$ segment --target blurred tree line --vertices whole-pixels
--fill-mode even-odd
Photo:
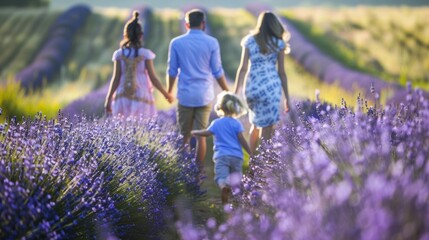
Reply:
[[[50,2],[50,0],[1,0],[0,3],[0,7],[35,7],[48,6]]]

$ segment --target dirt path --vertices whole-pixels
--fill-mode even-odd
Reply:
[[[216,184],[214,180],[214,164],[212,159],[213,153],[213,138],[208,136],[207,141],[207,151],[204,166],[206,174],[206,178],[203,180],[202,189],[207,191],[206,193],[207,199],[210,203],[215,205],[212,207],[221,207],[220,190],[218,186]]]

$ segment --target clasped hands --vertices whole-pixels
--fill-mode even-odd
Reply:
[[[174,98],[172,94],[167,92],[167,93],[164,94],[164,98],[171,104],[172,102],[173,104]]]

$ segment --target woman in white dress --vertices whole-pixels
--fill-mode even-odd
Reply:
[[[142,27],[138,20],[139,13],[135,11],[132,18],[125,24],[123,38],[120,44],[121,48],[115,51],[113,55],[114,69],[109,89],[105,103],[105,110],[107,115],[111,114],[117,116],[140,116],[145,118],[157,116],[157,112],[155,106],[155,100],[153,94],[153,86],[161,92],[170,104],[174,98],[166,91],[160,82],[155,72],[153,61],[155,54],[150,50],[142,47],[143,34]]]

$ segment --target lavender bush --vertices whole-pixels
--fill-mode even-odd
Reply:
[[[197,168],[191,155],[185,153],[180,146],[180,139],[169,126],[159,119],[145,120],[135,118],[92,121],[84,117],[69,119],[60,115],[57,120],[47,120],[40,113],[34,120],[24,119],[19,124],[15,119],[0,125],[0,239],[56,239],[71,238],[92,239],[98,237],[107,237],[105,233],[127,239],[156,239],[166,228],[165,217],[174,210],[175,197],[184,196],[192,202],[200,201],[202,194],[199,188],[197,178]]]
[[[71,103],[64,107],[63,112],[69,115],[83,115],[81,114],[90,115],[96,117],[101,117],[104,113],[104,105],[106,96],[109,88],[110,82],[108,82],[101,87],[91,92],[85,96],[75,100],[71,102]]]
[[[90,8],[85,5],[77,5],[72,7],[60,15],[58,17],[52,26],[45,43],[31,64],[16,75],[16,79],[20,81],[22,86],[27,90],[42,87],[44,81],[48,82],[52,81],[55,73],[58,72],[68,52],[72,45],[73,36],[78,29],[84,24],[87,17],[91,12]]]
[[[421,90],[409,91],[402,104],[388,106],[384,108],[366,105],[364,99],[358,99],[356,110],[352,109],[345,103],[334,109],[320,107],[320,103],[312,103],[317,106],[317,119],[303,112],[300,124],[294,125],[288,122],[283,122],[272,140],[262,145],[257,156],[252,159],[249,165],[250,169],[244,179],[240,193],[236,193],[236,202],[228,220],[222,224],[210,218],[205,227],[198,227],[180,221],[177,225],[183,239],[429,239],[429,192],[427,186],[429,177],[429,100],[423,96]]]

